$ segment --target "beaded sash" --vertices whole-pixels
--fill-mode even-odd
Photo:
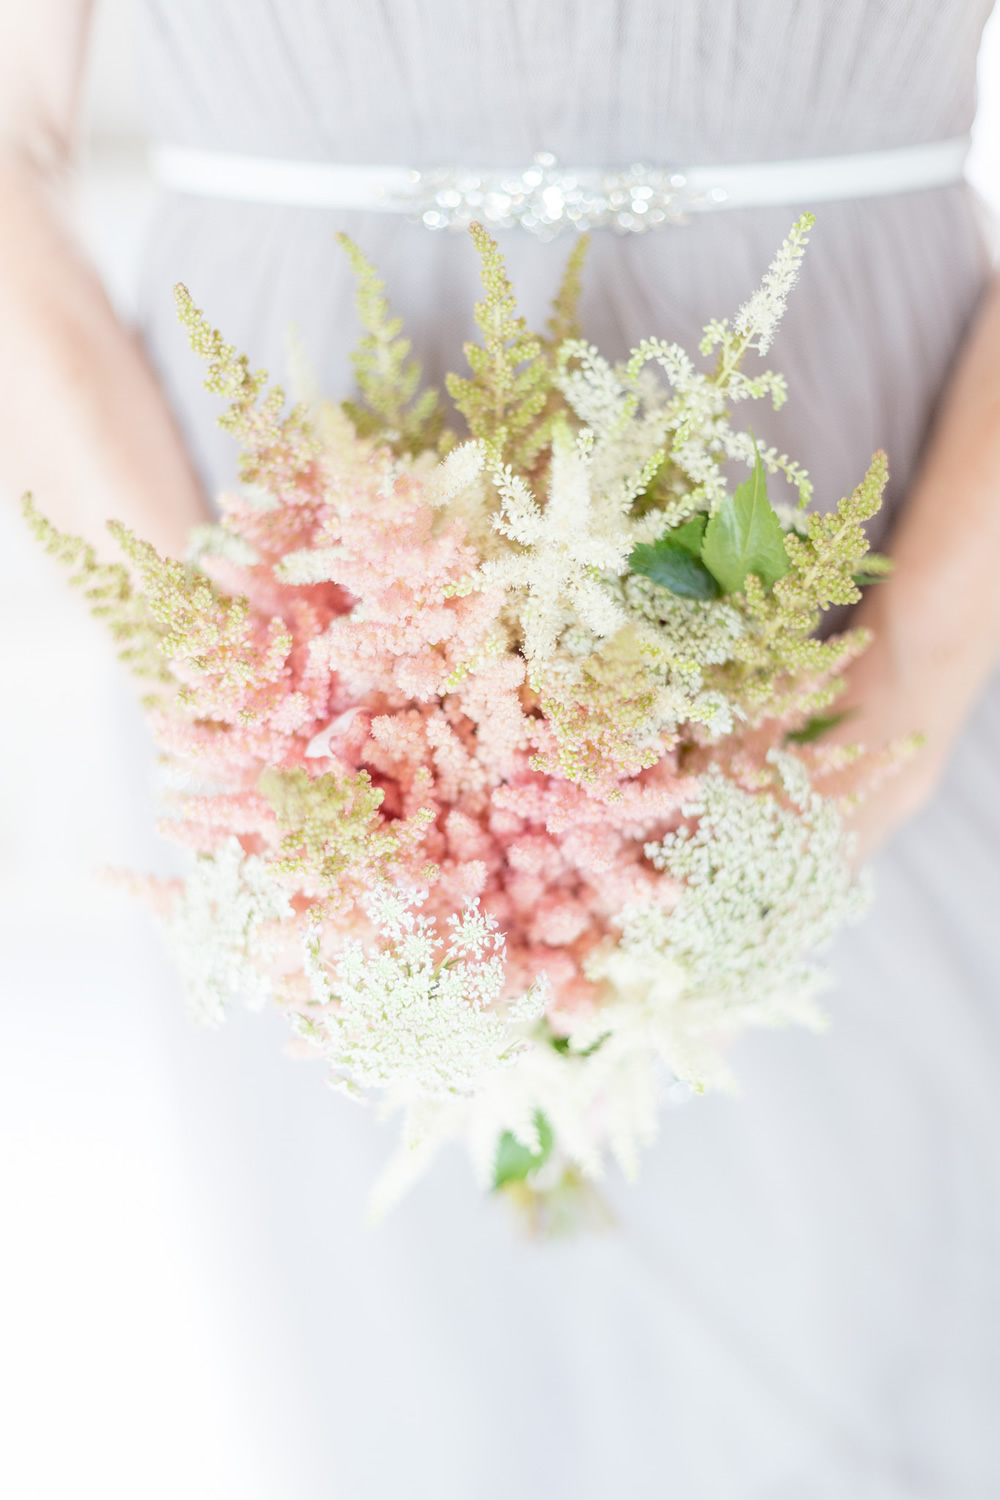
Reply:
[[[910,147],[840,156],[713,166],[636,165],[611,169],[564,167],[550,153],[540,152],[526,169],[446,167],[416,171],[400,166],[358,165],[247,156],[165,144],[152,149],[153,175],[169,191],[228,200],[301,207],[406,213],[429,229],[463,229],[475,218],[498,230],[518,227],[546,239],[568,229],[585,230],[607,227],[626,234],[685,222],[692,214],[745,207],[798,205],[892,194],[947,185],[961,180],[970,139],[964,136]]]

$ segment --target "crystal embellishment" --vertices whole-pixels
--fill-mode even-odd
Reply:
[[[609,227],[620,233],[640,233],[663,225],[684,223],[691,212],[719,206],[727,194],[720,186],[700,192],[692,189],[686,176],[675,168],[635,164],[623,169],[567,169],[559,166],[553,154],[542,152],[535,155],[532,165],[524,170],[506,169],[435,168],[412,173],[412,186],[391,195],[387,207],[408,208],[416,220],[431,229],[464,230],[475,219],[493,228],[522,228],[545,240],[565,231]]]

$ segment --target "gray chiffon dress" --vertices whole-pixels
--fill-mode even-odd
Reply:
[[[283,1058],[281,1021],[239,1015],[211,1046],[194,1030],[177,1044],[176,1064],[207,1236],[227,1267],[227,1314],[245,1378],[239,1396],[266,1493],[307,1499],[508,1500],[653,1500],[893,1500],[904,1495],[979,1500],[1000,1492],[1000,682],[985,694],[934,802],[877,860],[878,899],[866,923],[839,942],[829,1035],[782,1032],[748,1037],[734,1053],[742,1098],[709,1097],[670,1111],[634,1188],[608,1179],[616,1231],[541,1248],[515,1238],[498,1203],[479,1197],[460,1153],[448,1153],[381,1229],[362,1228],[365,1194],[392,1142],[392,1130],[324,1089],[321,1071]],[[746,162],[839,154],[931,142],[966,132],[974,116],[976,52],[991,0],[140,0],[153,138],[213,150],[352,163],[515,165],[544,149],[571,164]],[[888,450],[893,475],[882,530],[905,499],[938,398],[991,270],[978,206],[965,185],[821,205],[807,262],[769,362],[787,374],[792,397],[781,413],[754,412],[755,428],[808,466],[825,507],[855,485],[876,446]],[[477,290],[477,260],[465,236],[431,232],[396,215],[258,206],[175,195],[164,196],[146,255],[142,318],[148,347],[208,484],[231,482],[234,459],[172,313],[171,285],[182,279],[227,338],[282,376],[287,325],[296,323],[326,391],[347,395],[356,330],[352,277],[332,235],[346,229],[378,265],[432,380],[459,364]],[[735,310],[756,284],[796,210],[766,207],[707,215],[639,237],[594,233],[582,306],[585,333],[613,356],[652,332],[695,347],[702,323]],[[508,230],[501,242],[528,321],[542,321],[569,245]]]

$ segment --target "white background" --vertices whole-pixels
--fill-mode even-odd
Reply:
[[[224,1275],[202,1243],[189,1181],[176,1081],[167,1061],[177,995],[145,916],[93,877],[102,866],[149,864],[149,840],[135,824],[149,806],[140,771],[140,721],[103,637],[25,536],[15,509],[0,511],[0,698],[2,721],[0,796],[0,1307],[0,1492],[14,1500],[99,1496],[103,1500],[252,1500],[265,1494],[254,1436],[240,1424],[238,1345],[220,1312]],[[134,265],[152,195],[143,173],[140,97],[133,69],[128,0],[100,0],[89,88],[81,200],[81,226],[120,307],[129,312]],[[981,105],[969,176],[1000,215],[1000,15],[988,27],[981,63]]]
[[[258,1436],[242,1423],[240,1335],[224,1321],[227,1267],[216,1264],[191,1187],[191,1138],[185,1127],[176,1033],[181,1002],[151,923],[139,905],[94,877],[107,866],[147,869],[159,854],[146,832],[154,810],[143,780],[151,760],[131,689],[104,636],[27,534],[14,505],[0,509],[0,1182],[0,1496],[12,1500],[269,1500],[281,1492],[262,1478]],[[130,311],[133,272],[153,191],[144,177],[140,97],[134,70],[129,0],[99,0],[87,98],[80,200],[81,227],[120,308]]]

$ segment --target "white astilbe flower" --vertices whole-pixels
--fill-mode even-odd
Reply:
[[[610,949],[596,952],[587,964],[588,977],[604,982],[614,998],[600,1008],[599,1017],[611,1023],[613,1050],[623,1053],[635,1052],[666,1069],[672,1082],[680,1081],[698,1089],[730,1087],[733,1078],[719,1047],[720,1008],[716,999],[708,1000],[692,992],[688,973],[666,948],[645,951],[639,944],[632,948],[620,944]],[[579,1047],[587,1042],[586,1034],[575,1043]]]
[[[370,1087],[401,1086],[408,1095],[438,1097],[475,1090],[487,1073],[514,1061],[525,1046],[522,1027],[542,1015],[548,994],[545,982],[538,983],[515,1002],[499,1008],[505,975],[505,942],[492,917],[480,911],[477,900],[449,920],[449,932],[442,936],[433,920],[416,910],[425,895],[386,887],[371,892],[363,903],[379,941],[368,945],[349,939],[329,964],[321,957],[318,933],[306,938],[306,970],[316,1008],[298,1012],[293,1023],[299,1035],[321,1050],[349,1092]]]
[[[764,370],[752,376],[738,370],[730,374],[727,385],[727,393],[730,404],[749,399],[761,399],[770,395],[773,408],[778,411],[785,403],[788,397],[787,379],[780,372]]]
[[[623,595],[629,610],[657,629],[650,639],[656,642],[657,653],[681,670],[711,665],[720,665],[732,659],[734,644],[745,631],[740,613],[723,600],[697,600],[679,596],[642,575],[631,575],[624,580]]]
[[[237,485],[236,492],[240,498],[254,510],[260,512],[270,512],[280,507],[280,501],[263,485],[252,482],[244,482]]]
[[[657,415],[665,438],[669,440],[671,462],[694,488],[678,496],[678,505],[661,514],[661,520],[671,525],[689,515],[698,500],[713,508],[726,494],[725,478],[719,467],[719,457],[725,455],[731,431],[727,415],[727,383],[719,383],[697,367],[683,349],[664,340],[654,338],[644,340],[632,351],[627,368],[629,382],[638,389],[643,378],[645,366],[653,362],[666,374],[673,396]],[[647,539],[637,534],[636,540]]]
[[[625,613],[600,575],[605,572],[616,574],[623,570],[631,546],[620,509],[591,493],[588,457],[566,432],[554,440],[547,504],[540,505],[525,482],[509,471],[497,476],[502,508],[494,519],[494,528],[521,548],[485,562],[480,573],[485,585],[500,584],[517,598],[526,658],[535,665],[552,656],[559,636],[568,624],[578,623],[598,638],[611,637],[625,622]]]
[[[734,322],[734,333],[747,341],[747,345],[763,355],[771,345],[779,323],[784,313],[788,296],[797,278],[807,243],[812,222],[810,216],[803,216],[793,227],[771,264],[760,287],[741,308]]]
[[[778,768],[790,809],[773,794],[747,792],[713,769],[702,777],[700,799],[683,810],[696,822],[645,848],[647,857],[682,883],[681,895],[671,912],[655,906],[635,907],[624,915],[622,948],[655,964],[666,954],[683,966],[692,992],[719,1007],[719,1016],[762,1008],[759,1019],[776,1016],[786,1003],[802,1004],[822,986],[823,975],[810,956],[828,944],[843,923],[860,915],[867,901],[867,887],[853,878],[842,819],[835,803],[810,790],[806,769],[786,752],[770,752],[768,759]]]
[[[609,365],[592,346],[569,340],[561,348],[556,385],[578,417],[587,424],[583,432],[589,435],[590,488],[593,494],[600,495],[610,516],[623,526],[632,501],[642,492],[663,456],[669,413],[664,387],[648,369]],[[572,357],[579,362],[571,371],[567,363]]]
[[[240,996],[253,1008],[259,1008],[273,998],[273,985],[267,968],[276,950],[270,927],[294,916],[286,894],[276,882],[261,858],[245,855],[236,837],[227,839],[214,853],[199,856],[165,924],[168,942],[177,963],[191,1007],[198,1018],[208,1024],[221,1024],[229,999]]]
[[[732,733],[734,722],[732,707],[724,693],[704,687],[703,668],[728,663],[733,657],[734,644],[744,632],[743,622],[738,612],[723,600],[705,601],[680,597],[642,575],[631,575],[622,581],[622,598],[629,612],[644,657],[662,669],[663,677],[650,707],[650,730],[654,732],[671,729],[685,720],[704,724],[717,736]]]
[[[281,582],[300,586],[329,581],[335,578],[343,565],[343,553],[340,547],[303,548],[286,554],[274,572]]]
[[[508,1130],[530,1150],[538,1150],[538,1115],[543,1115],[559,1146],[549,1167],[535,1178],[536,1188],[553,1184],[570,1161],[591,1180],[603,1178],[609,1151],[629,1179],[636,1177],[641,1150],[656,1138],[659,1108],[678,1082],[667,1055],[672,1043],[655,1008],[627,996],[604,1008],[580,1029],[567,1054],[541,1039],[518,1059],[518,1067],[485,1076],[475,1095],[406,1102],[402,1142],[376,1185],[372,1199],[373,1216],[380,1217],[422,1173],[445,1140],[462,1139],[481,1185],[491,1186],[499,1138]]]
[[[200,566],[205,559],[219,558],[241,567],[252,567],[260,561],[259,555],[252,545],[231,528],[215,523],[205,523],[193,527],[189,533],[186,560],[190,563]]]
[[[574,341],[562,346],[558,386],[574,411],[598,437],[593,457],[593,488],[624,500],[625,506],[643,488],[642,467],[663,449],[669,438],[672,463],[695,485],[695,492],[679,508],[689,514],[699,496],[714,504],[726,491],[715,455],[725,451],[727,391],[694,365],[687,353],[677,345],[655,338],[641,341],[625,366],[612,367],[589,346]],[[655,362],[667,377],[672,394],[669,400],[646,366]],[[641,527],[632,540],[648,540]],[[565,367],[570,356],[578,362],[571,371]],[[684,517],[670,516],[670,525]]]
[[[743,462],[752,470],[758,456],[768,473],[781,473],[790,485],[798,491],[798,510],[807,505],[812,496],[813,488],[808,471],[785,454],[779,454],[776,447],[758,444],[749,432],[734,431],[727,426],[719,428],[723,452],[727,458]],[[780,499],[773,498],[771,503],[783,518],[784,525],[787,508]]]
[[[484,468],[484,446],[480,441],[470,440],[455,447],[432,473],[425,486],[425,495],[433,505],[445,505],[472,486]]]
[[[618,436],[628,424],[636,411],[637,397],[627,384],[622,370],[614,367],[599,352],[596,347],[579,340],[566,340],[560,348],[556,384],[575,413],[600,441]],[[571,359],[577,361],[572,369],[568,366]]]

